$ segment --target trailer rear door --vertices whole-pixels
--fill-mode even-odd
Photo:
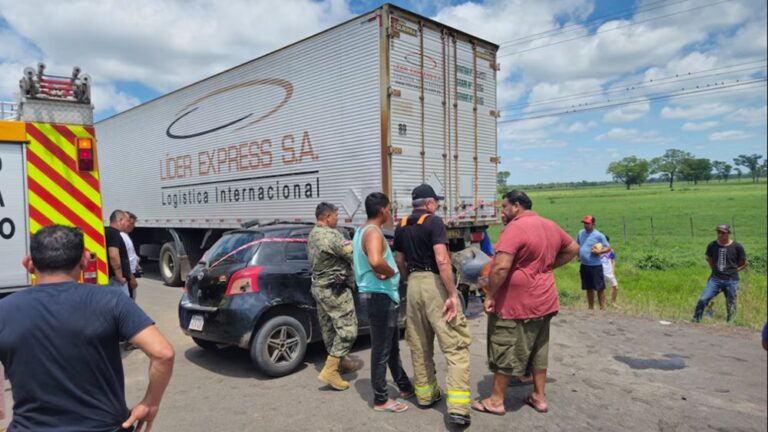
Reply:
[[[3,264],[3,270],[0,274],[0,291],[6,290],[10,288],[24,286],[30,284],[29,275],[22,266],[21,262],[28,250],[28,239],[26,179],[24,160],[25,144],[0,142],[0,260]]]
[[[390,70],[390,128],[392,196],[396,211],[395,218],[411,212],[410,190],[420,183],[429,183],[438,194],[446,197],[441,212],[447,222],[483,225],[494,222],[496,218],[494,202],[496,198],[496,129],[495,48],[472,42],[438,26],[415,19],[407,14],[393,11],[390,16],[389,60]]]

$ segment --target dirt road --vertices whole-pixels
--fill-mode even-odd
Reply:
[[[665,326],[658,321],[607,313],[589,313],[583,310],[565,309],[553,320],[548,391],[550,413],[538,414],[521,402],[531,387],[512,387],[507,392],[505,417],[473,413],[471,430],[489,431],[532,430],[601,431],[765,431],[767,427],[767,360],[757,333],[741,329],[674,323]],[[246,352],[232,349],[214,353],[201,350],[178,329],[176,307],[181,290],[162,286],[159,282],[143,278],[138,301],[177,348],[176,369],[156,423],[155,431],[438,431],[451,429],[444,423],[445,403],[426,410],[413,406],[403,414],[379,414],[370,408],[371,398],[368,337],[360,337],[353,354],[367,365],[351,378],[352,387],[343,393],[329,390],[315,379],[325,355],[322,346],[310,346],[304,368],[289,376],[271,380],[253,369]],[[485,317],[481,314],[471,319],[473,396],[489,394],[491,377],[486,368]],[[125,356],[127,398],[130,405],[140,399],[145,389],[147,361],[142,353],[134,351]],[[409,353],[404,340],[401,344],[406,370],[411,371]],[[441,384],[444,378],[444,359],[438,354],[436,360]]]

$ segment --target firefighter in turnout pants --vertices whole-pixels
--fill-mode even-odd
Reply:
[[[346,390],[350,384],[342,378],[340,374],[354,371],[359,368],[359,364],[345,357],[356,340],[358,326],[352,293],[354,277],[351,266],[352,260],[352,245],[345,246],[342,234],[336,230],[338,219],[338,208],[331,203],[321,202],[316,209],[316,225],[310,233],[307,246],[312,275],[311,292],[317,304],[318,318],[324,343],[328,353],[324,367],[317,378],[337,390]]]
[[[418,404],[422,406],[430,406],[443,397],[443,392],[437,384],[433,356],[434,339],[436,335],[438,344],[446,359],[448,370],[446,379],[448,415],[450,423],[470,425],[470,336],[454,282],[448,246],[447,231],[441,218],[435,214],[443,197],[437,195],[431,186],[423,184],[412,190],[413,213],[400,221],[395,232],[394,248],[396,252],[396,261],[402,276],[407,279],[407,305],[406,336],[412,355],[415,390]]]

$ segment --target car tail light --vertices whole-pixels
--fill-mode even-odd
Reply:
[[[80,171],[94,171],[94,151],[93,140],[90,138],[79,137],[77,140],[77,153],[78,167]]]
[[[89,259],[85,268],[83,272],[83,283],[97,284],[98,282],[97,259],[95,253],[89,251]]]
[[[225,294],[227,296],[248,293],[255,293],[259,292],[258,277],[263,268],[262,266],[254,266],[252,267],[246,267],[246,268],[236,272],[231,276]]]
[[[484,237],[484,232],[482,231],[474,231],[476,232],[471,232],[470,235],[471,242],[482,242],[482,241]]]

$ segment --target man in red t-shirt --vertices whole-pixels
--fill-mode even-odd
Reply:
[[[547,412],[548,408],[544,393],[547,366],[550,319],[559,311],[559,299],[555,284],[553,270],[571,261],[578,253],[579,248],[575,241],[555,223],[531,211],[532,202],[524,192],[513,190],[503,196],[503,213],[510,221],[506,226],[495,248],[496,253],[490,275],[488,294],[484,304],[485,310],[488,314],[488,347],[489,367],[494,373],[492,394],[489,398],[475,400],[472,405],[474,410],[500,415],[505,414],[504,399],[505,391],[512,377],[523,375],[528,365],[533,369],[534,392],[526,397],[525,402],[539,412]]]

